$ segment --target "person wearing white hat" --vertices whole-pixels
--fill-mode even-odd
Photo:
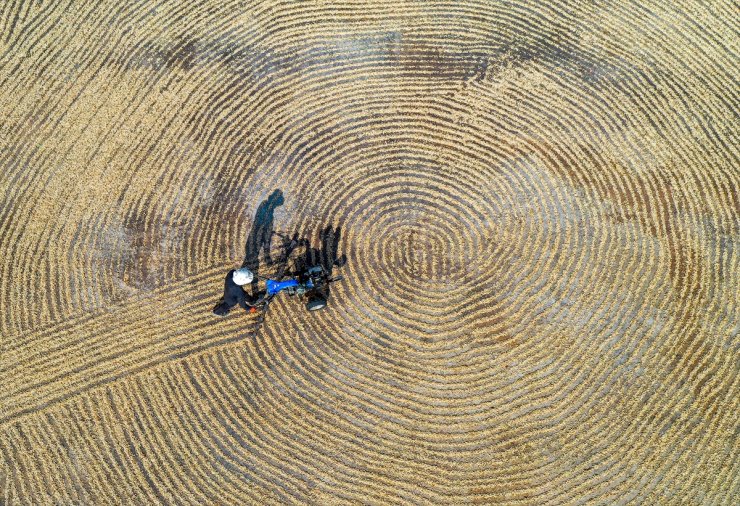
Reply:
[[[243,267],[239,269],[229,271],[225,279],[225,284],[224,295],[222,301],[214,307],[213,312],[220,316],[225,316],[234,306],[238,304],[244,309],[248,311],[251,309],[247,304],[247,295],[242,287],[252,282],[254,278],[253,273],[248,269]]]

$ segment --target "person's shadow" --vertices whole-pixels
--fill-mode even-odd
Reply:
[[[245,256],[241,267],[245,267],[251,270],[255,275],[252,285],[252,292],[256,293],[258,280],[257,276],[260,264],[260,252],[264,251],[264,263],[269,266],[273,263],[270,254],[271,245],[273,234],[274,212],[276,208],[284,203],[283,193],[280,189],[276,189],[271,193],[269,197],[258,206],[253,222],[252,227],[247,238],[245,246]]]

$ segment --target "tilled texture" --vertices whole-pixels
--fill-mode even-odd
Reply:
[[[740,165],[738,161],[738,20],[735,2],[663,1],[617,2],[464,1],[434,2],[7,0],[0,6],[0,188],[0,504],[264,504],[275,503],[736,504],[740,495],[739,424]],[[263,324],[239,311],[222,320],[211,314],[227,270],[240,264],[257,205],[279,188],[285,203],[275,208],[274,228],[317,240],[324,227],[339,229],[338,253],[348,256],[326,310],[309,314],[297,300],[278,297]]]

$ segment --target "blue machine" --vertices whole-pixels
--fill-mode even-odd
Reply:
[[[265,279],[266,291],[263,296],[253,303],[247,303],[255,309],[260,308],[265,312],[273,297],[280,292],[284,291],[289,295],[295,295],[306,298],[306,308],[310,311],[320,310],[326,306],[328,294],[328,285],[333,282],[340,280],[341,276],[330,278],[326,269],[319,265],[310,268],[300,275],[294,275],[289,279],[283,281],[261,278]]]
[[[295,289],[300,286],[306,289],[311,289],[315,287],[311,279],[308,279],[305,283],[301,284],[297,279],[291,279],[284,281],[277,281],[268,279],[266,282],[266,287],[267,295],[270,296],[274,295],[285,289]]]

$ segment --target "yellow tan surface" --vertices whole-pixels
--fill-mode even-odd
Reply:
[[[740,396],[740,165],[738,161],[738,5],[724,1],[548,2],[533,1],[368,2],[7,0],[0,15],[0,504],[736,504],[740,495],[739,428]],[[275,214],[275,228],[317,238],[321,227],[341,226],[340,250],[349,258],[326,310],[309,314],[295,299],[277,298],[263,324],[238,311],[221,320],[211,314],[227,270],[239,264],[257,205],[278,188],[286,198]]]

